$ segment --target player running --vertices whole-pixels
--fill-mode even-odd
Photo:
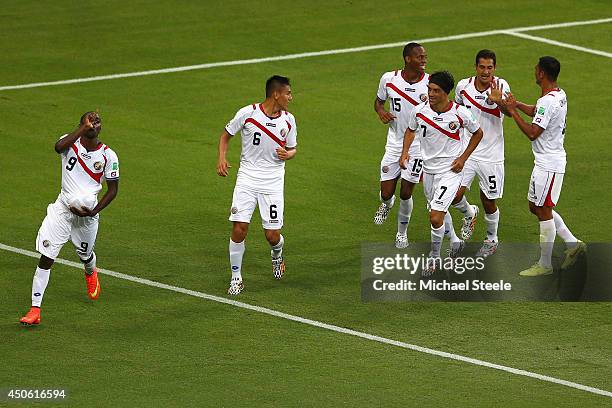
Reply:
[[[461,230],[463,240],[470,240],[479,210],[477,205],[470,205],[465,196],[466,188],[469,189],[475,176],[478,176],[481,201],[485,212],[486,238],[476,256],[486,257],[496,252],[498,245],[498,239],[497,235],[500,213],[495,201],[502,197],[504,185],[504,137],[503,132],[504,108],[499,106],[502,95],[510,92],[510,87],[504,79],[495,76],[496,66],[496,56],[493,51],[485,49],[478,52],[475,59],[476,76],[460,80],[457,85],[455,95],[455,101],[469,109],[479,123],[483,132],[483,138],[465,164],[461,186],[453,203],[453,207],[459,209],[464,215],[463,226]]]
[[[535,158],[528,194],[529,207],[531,212],[538,217],[540,228],[540,241],[541,253],[539,261],[529,268],[519,273],[523,276],[551,275],[553,271],[551,259],[554,241],[557,234],[565,241],[567,248],[562,268],[567,268],[575,262],[579,254],[586,251],[586,244],[576,238],[565,224],[562,217],[552,209],[558,202],[560,196],[566,164],[566,153],[564,149],[567,109],[567,98],[565,92],[556,83],[560,69],[560,63],[555,57],[543,56],[535,67],[536,84],[541,87],[541,96],[533,106],[518,102],[512,94],[508,95],[504,105],[520,129],[532,143],[532,148]],[[524,122],[517,109],[534,118],[531,123]]]
[[[93,300],[97,299],[101,290],[96,267],[96,256],[94,250],[99,221],[99,213],[117,196],[119,180],[119,163],[116,153],[98,140],[98,136],[102,128],[101,120],[97,112],[87,112],[81,118],[79,127],[75,131],[60,138],[55,145],[55,151],[61,156],[62,166],[62,182],[61,191],[56,201],[47,207],[47,214],[39,230],[36,242],[36,249],[41,255],[33,280],[32,291],[32,307],[20,321],[23,325],[36,325],[40,323],[40,308],[49,279],[51,268],[63,245],[70,239],[75,247],[77,254],[84,265],[87,294]],[[107,191],[98,203],[97,194],[102,190],[102,181],[106,179]]]
[[[425,49],[417,43],[409,43],[403,49],[404,67],[401,71],[397,70],[385,73],[380,80],[377,96],[374,103],[374,108],[382,122],[389,125],[385,150],[380,166],[380,199],[381,203],[374,217],[374,223],[380,225],[386,220],[390,210],[394,204],[397,181],[401,176],[400,200],[397,231],[395,244],[397,248],[404,248],[408,246],[407,230],[413,208],[412,194],[415,184],[420,183],[422,168],[422,161],[418,140],[414,141],[410,151],[410,159],[406,169],[400,169],[399,159],[402,152],[403,138],[409,116],[414,110],[417,105],[427,100],[427,87],[429,75],[424,72],[427,61],[427,55]],[[389,111],[385,111],[384,104],[389,99]]]
[[[294,116],[286,110],[292,96],[289,78],[274,75],[266,81],[266,99],[261,103],[255,103],[241,108],[226,126],[220,138],[218,153],[217,175],[227,177],[230,166],[226,159],[226,155],[230,138],[240,132],[242,141],[240,164],[233,196],[229,220],[233,222],[229,248],[229,254],[232,277],[228,291],[228,295],[238,295],[244,287],[241,273],[242,261],[245,250],[245,240],[253,212],[258,204],[266,238],[271,246],[272,266],[273,277],[281,279],[285,270],[283,255],[284,237],[280,234],[283,225],[285,161],[295,157],[297,142],[297,128]]]
[[[413,110],[408,120],[400,163],[406,169],[410,159],[410,150],[415,137],[420,139],[420,147],[423,163],[423,180],[425,193],[430,211],[431,233],[431,250],[426,268],[421,273],[426,277],[434,273],[436,268],[436,263],[440,263],[440,250],[446,227],[450,233],[451,249],[450,256],[457,255],[464,243],[456,237],[452,228],[452,219],[448,210],[461,184],[464,165],[483,137],[483,131],[468,109],[448,100],[448,96],[454,86],[454,80],[450,73],[443,71],[432,74],[429,79],[428,90],[428,102],[422,103]],[[472,135],[464,151],[462,142],[463,128]]]

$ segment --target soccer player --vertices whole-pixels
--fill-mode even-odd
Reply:
[[[116,153],[98,139],[102,126],[101,117],[95,112],[88,112],[81,116],[79,127],[74,131],[61,137],[55,144],[55,151],[60,155],[62,164],[62,184],[60,193],[56,201],[47,207],[47,214],[39,230],[36,242],[36,249],[41,255],[33,280],[32,291],[32,307],[20,321],[23,325],[36,325],[40,323],[40,308],[49,279],[51,268],[63,245],[70,239],[75,247],[77,255],[84,264],[87,295],[93,300],[97,299],[101,291],[96,266],[96,257],[94,250],[99,221],[99,213],[111,203],[117,195],[119,179],[119,163]],[[103,179],[107,183],[107,191],[98,203],[97,194],[101,191]]]
[[[476,75],[458,82],[455,94],[455,101],[469,109],[479,123],[483,132],[483,138],[465,164],[461,186],[453,203],[453,207],[459,209],[464,215],[463,226],[461,230],[463,240],[470,240],[479,211],[477,205],[470,205],[465,198],[465,190],[469,189],[475,176],[479,179],[480,198],[485,212],[484,218],[487,228],[486,238],[476,256],[486,257],[493,254],[497,250],[498,242],[497,235],[500,213],[495,200],[502,197],[504,184],[504,139],[503,132],[504,108],[498,106],[503,93],[510,93],[510,87],[504,79],[495,76],[496,66],[496,55],[492,50],[484,49],[478,52],[475,59],[475,65]]]
[[[476,120],[467,108],[449,100],[448,96],[454,86],[454,80],[451,74],[444,70],[430,75],[428,87],[428,101],[421,104],[414,109],[409,117],[400,161],[402,168],[406,168],[410,158],[410,148],[416,136],[420,139],[420,148],[424,170],[423,180],[425,193],[430,211],[431,235],[431,249],[426,269],[422,270],[422,275],[427,277],[434,273],[440,257],[440,249],[446,228],[452,227],[452,219],[447,211],[461,186],[463,166],[483,137],[483,132]],[[453,232],[451,236],[451,256],[461,250],[463,243]],[[464,151],[462,142],[463,128],[472,135]]]
[[[567,248],[562,268],[567,268],[574,263],[578,255],[586,250],[586,245],[572,234],[560,215],[553,210],[559,199],[566,165],[566,153],[564,149],[564,140],[566,127],[567,99],[565,92],[557,86],[557,80],[560,70],[560,63],[556,58],[549,56],[542,56],[535,67],[535,79],[541,90],[541,96],[534,105],[528,105],[517,101],[511,92],[504,102],[509,114],[531,142],[535,159],[528,192],[529,210],[538,217],[540,228],[540,242],[541,252],[539,261],[529,268],[519,273],[523,276],[551,275],[553,271],[551,258],[554,241],[557,234],[565,241]],[[532,122],[528,123],[522,119],[518,110],[533,118]]]
[[[240,165],[234,190],[229,220],[234,222],[229,243],[229,255],[232,274],[228,291],[228,295],[238,295],[244,288],[241,270],[246,238],[252,214],[258,204],[265,236],[271,246],[272,266],[273,277],[281,279],[285,270],[283,255],[284,237],[280,234],[283,223],[284,201],[284,183],[285,161],[295,158],[297,142],[297,128],[294,116],[287,111],[288,103],[293,100],[289,78],[274,75],[266,81],[266,99],[261,103],[254,103],[241,108],[223,130],[219,141],[217,172],[218,176],[227,177],[229,166],[226,155],[230,139],[240,131],[242,146]]]
[[[407,231],[413,208],[412,193],[415,185],[421,181],[422,163],[418,140],[413,143],[410,152],[410,161],[405,169],[400,169],[399,160],[402,151],[403,139],[409,115],[417,105],[427,100],[427,86],[429,75],[424,72],[427,61],[427,55],[425,49],[417,43],[409,43],[403,48],[404,69],[387,72],[382,76],[374,104],[374,108],[380,119],[384,124],[388,124],[387,140],[385,148],[385,152],[380,165],[380,199],[381,203],[374,217],[374,223],[380,225],[386,220],[390,210],[394,204],[397,182],[401,176],[400,200],[397,231],[395,244],[397,248],[404,248],[408,246],[408,240]],[[389,99],[389,111],[385,111],[385,103]]]

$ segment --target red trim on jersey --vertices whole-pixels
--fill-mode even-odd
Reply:
[[[463,127],[463,122],[462,118],[458,115],[456,113],[455,117],[456,116],[460,124],[460,127]]]
[[[556,174],[553,174],[553,177],[551,181],[547,195],[544,203],[543,206],[549,207],[553,207],[556,205],[552,200],[551,195],[554,182]]]
[[[110,147],[106,146],[104,147],[104,151],[105,151]]]
[[[289,133],[291,131],[292,127],[290,123],[288,122],[290,121],[286,121],[287,124],[289,128]]]
[[[103,143],[99,142],[95,149],[91,150],[87,149],[83,144],[81,138],[78,139],[78,140],[82,147],[86,149],[87,152],[91,152],[96,151],[105,146]]]
[[[398,70],[395,70],[394,72],[394,76],[397,76],[398,72]]]
[[[385,87],[388,87],[392,89],[402,97],[409,102],[415,106],[419,104],[420,103],[416,101],[408,95],[395,86],[394,84],[390,83],[386,83]]]
[[[253,110],[256,110],[256,104],[252,104]]]
[[[464,90],[463,90],[459,93],[462,95],[476,107],[482,111],[486,113],[488,113],[497,117],[501,117],[501,113],[499,109],[500,108],[488,108],[481,105],[476,101]]]
[[[408,83],[412,85],[413,84],[415,84],[419,82],[424,78],[425,74],[426,73],[422,72],[420,77],[414,82],[405,81]]]
[[[456,132],[452,133],[444,129],[421,113],[417,113],[416,116],[420,118],[431,126],[433,127],[450,138],[458,141],[460,140],[459,131],[457,130]]]
[[[467,83],[471,84],[473,79],[474,79],[474,77],[470,77],[469,80],[469,82]]]
[[[560,91],[560,88],[555,88],[553,89],[543,96],[546,96],[553,93],[553,92],[557,92]],[[550,95],[553,96],[555,95]]]
[[[75,154],[78,161],[81,166],[89,176],[97,182],[100,183],[101,178],[103,174],[103,171],[99,173],[95,173],[91,170],[89,169],[85,163],[81,158],[79,154],[78,149],[74,143],[71,147]]]
[[[265,116],[271,119],[276,119],[282,115],[282,112],[279,112],[277,116],[274,117],[267,115],[263,108],[262,104],[260,102],[259,107],[260,109]]]
[[[264,126],[252,118],[248,118],[247,120],[246,118],[245,124],[250,122],[251,123],[252,123],[261,130],[265,133],[278,144],[282,147],[284,148],[286,142],[281,140],[268,129]]]

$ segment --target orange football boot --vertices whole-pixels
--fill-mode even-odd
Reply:
[[[97,269],[94,269],[94,271],[91,275],[85,274],[85,278],[87,286],[87,294],[90,299],[95,300],[97,299],[99,295],[101,290],[97,272]]]
[[[25,316],[20,319],[20,323],[23,325],[27,326],[32,325],[36,325],[40,324],[40,308],[38,307],[32,306],[31,308]]]

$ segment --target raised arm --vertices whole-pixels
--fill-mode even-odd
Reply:
[[[535,106],[523,104],[517,101],[512,94],[509,94],[505,102],[506,109],[509,111],[509,115],[512,117],[519,128],[531,141],[535,140],[543,133],[544,129],[535,124],[524,121],[520,115],[517,109],[519,109],[529,115],[530,114],[524,111],[526,110],[532,113],[530,116],[535,116]],[[520,105],[524,106],[525,110],[521,109]]]
[[[94,111],[84,118],[83,123],[76,129],[71,133],[57,141],[54,148],[57,153],[60,154],[70,147],[71,145],[88,131],[94,127],[94,122],[100,118]]]

